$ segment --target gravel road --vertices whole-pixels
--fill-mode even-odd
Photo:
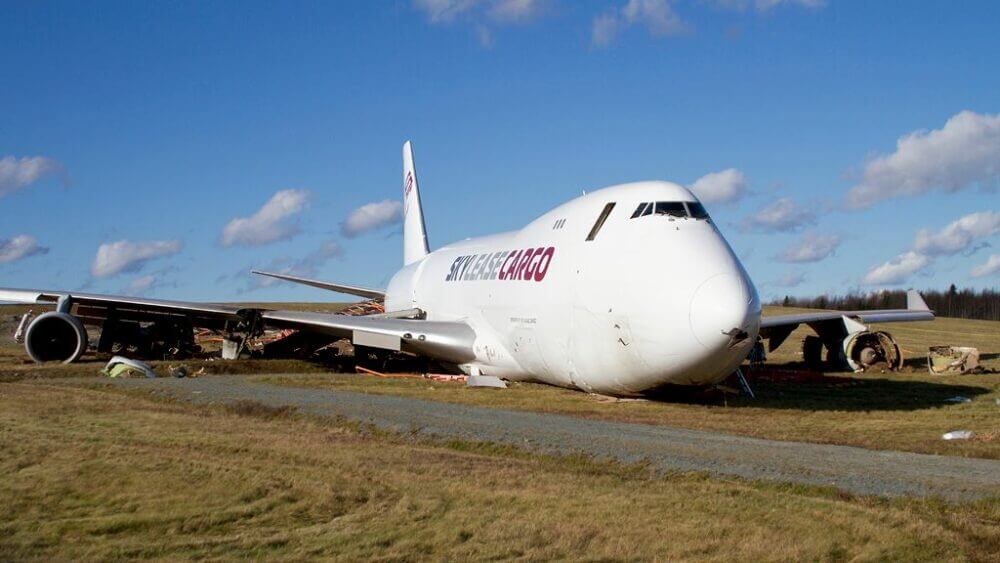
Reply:
[[[567,416],[474,407],[409,398],[342,391],[286,387],[255,383],[242,376],[222,376],[191,379],[132,379],[110,380],[111,384],[127,388],[155,389],[197,403],[252,400],[273,406],[293,405],[306,414],[339,415],[389,430],[421,433],[429,436],[509,444],[545,453],[579,453],[626,462],[647,461],[666,471],[703,471],[711,475],[818,485],[830,485],[855,494],[894,496],[919,496],[934,495],[953,500],[966,500],[1000,495],[1000,461],[861,449],[854,447],[769,440],[654,425],[598,421]]]

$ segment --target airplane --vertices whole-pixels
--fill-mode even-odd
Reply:
[[[866,323],[932,320],[934,316],[917,292],[909,291],[906,309],[865,311],[822,311],[763,317],[761,301],[748,273],[701,202],[685,186],[665,181],[644,181],[606,187],[575,198],[547,212],[518,230],[464,240],[430,251],[410,141],[403,144],[403,265],[383,290],[302,278],[280,273],[253,273],[384,302],[385,313],[365,316],[281,310],[60,291],[0,289],[0,302],[55,304],[55,310],[34,317],[24,334],[25,350],[34,361],[74,362],[88,349],[87,325],[102,326],[98,351],[109,351],[116,341],[144,334],[165,335],[183,343],[196,325],[224,332],[224,356],[267,329],[291,329],[323,341],[348,338],[355,346],[426,357],[470,375],[540,383],[614,396],[643,396],[673,386],[709,386],[728,378],[764,340],[773,352],[801,323],[810,326],[818,335],[806,339],[806,361],[819,365],[824,347],[830,361],[859,370],[878,362],[901,363],[899,349],[889,333],[870,330]]]

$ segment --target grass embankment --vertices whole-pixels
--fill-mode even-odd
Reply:
[[[929,501],[856,498],[820,489],[708,479],[693,475],[654,476],[640,467],[598,464],[577,458],[545,457],[462,443],[442,445],[389,434],[367,432],[355,426],[246,403],[230,407],[197,407],[115,392],[47,385],[39,382],[0,384],[0,472],[0,559],[236,558],[441,559],[584,559],[949,560],[991,560],[1000,552],[1000,501],[955,506]]]

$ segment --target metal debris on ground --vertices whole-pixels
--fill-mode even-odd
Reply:
[[[961,396],[957,396],[946,399],[945,398],[945,402],[952,403],[967,403],[972,401],[972,399],[967,397]]]
[[[979,362],[979,349],[972,347],[946,346],[935,346],[929,348],[927,365],[929,372],[933,375],[962,375],[972,373],[981,369]]]
[[[30,310],[22,316],[14,335],[14,341],[19,344],[23,344],[26,330],[30,320],[34,317],[34,310]]]
[[[101,371],[103,375],[114,378],[123,377],[137,377],[156,378],[156,374],[149,365],[144,362],[120,356],[114,356]]]
[[[371,375],[382,378],[422,378],[422,376],[418,374],[406,373],[386,373],[380,372],[359,366],[355,366],[356,373]]]
[[[942,435],[942,439],[950,441],[955,440],[965,440],[970,439],[974,436],[974,432],[966,430],[957,430],[948,432]]]
[[[478,375],[472,375],[467,377],[466,384],[467,387],[481,387],[506,389],[507,387],[505,383],[500,379],[494,376]]]

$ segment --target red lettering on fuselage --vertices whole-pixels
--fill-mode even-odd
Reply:
[[[555,247],[538,247],[529,249],[495,251],[481,254],[465,255],[456,257],[450,266],[444,281],[513,280],[542,282],[546,276],[554,256]]]

